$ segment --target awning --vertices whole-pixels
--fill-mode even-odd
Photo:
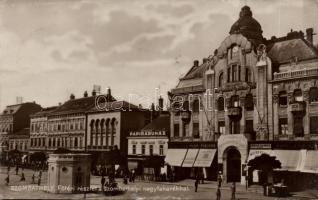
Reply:
[[[196,167],[210,167],[214,158],[216,151],[216,149],[200,149],[195,162],[193,166]]]
[[[278,170],[296,171],[298,170],[298,167],[301,161],[301,151],[299,150],[273,150],[273,155],[276,156],[276,160],[279,160],[281,163],[281,168]]]
[[[165,159],[165,161],[168,165],[173,166],[181,166],[187,152],[187,149],[168,149]]]
[[[260,149],[251,149],[249,153],[248,160],[247,162],[254,159],[255,158],[262,155],[263,154],[267,154],[267,155],[276,157],[275,160],[278,160],[281,164],[281,168],[277,170],[297,171],[300,168],[302,160],[302,154],[301,150],[280,150]]]
[[[303,169],[300,170],[303,172],[314,173],[318,173],[318,150],[308,150],[306,154],[306,156],[304,164]]]
[[[199,151],[199,149],[188,149],[187,153],[183,162],[182,167],[193,167],[193,165],[195,161]]]

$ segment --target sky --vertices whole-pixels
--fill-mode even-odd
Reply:
[[[119,100],[124,99],[136,104],[141,103],[146,106],[156,98],[156,92],[161,94],[165,99],[168,91],[177,85],[179,78],[189,70],[196,59],[201,63],[203,58],[212,54],[229,34],[230,27],[237,20],[242,6],[246,5],[250,6],[254,17],[262,26],[264,37],[269,38],[274,35],[278,37],[285,36],[291,29],[305,32],[306,28],[313,27],[315,32],[318,33],[318,0],[177,0],[48,0],[44,1],[36,0],[1,0],[0,5],[0,109],[4,110],[5,106],[16,103],[16,97],[21,96],[24,102],[35,101],[44,107],[57,105],[68,100],[71,92],[78,98],[83,96],[84,91],[91,93],[94,85],[101,85],[103,94],[109,86],[114,96]],[[318,44],[317,34],[313,41]]]

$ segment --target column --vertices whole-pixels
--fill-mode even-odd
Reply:
[[[230,120],[228,114],[228,110],[230,106],[230,100],[231,102],[230,98],[225,98],[225,114],[224,118],[225,124],[225,134],[231,134],[231,127]]]
[[[275,140],[275,135],[279,135],[279,112],[278,114],[279,110],[279,98],[278,94],[274,94],[273,97],[273,119],[274,131],[273,136],[274,134],[274,138]]]
[[[310,118],[309,111],[310,113],[309,104],[310,104],[309,99],[309,89],[308,91],[304,91],[303,94],[304,99],[306,107],[305,110],[305,115],[303,119],[304,129],[304,136],[310,134]]]
[[[291,103],[292,103],[294,99],[293,94],[293,92],[288,92],[288,105],[287,109],[288,123],[288,135],[294,135],[293,126],[294,128],[294,122],[293,113],[291,111]]]
[[[106,139],[106,147],[110,146],[109,145],[109,132],[110,126],[108,121],[106,124],[106,137],[105,135]]]
[[[240,122],[240,134],[246,135],[245,134],[246,127],[245,112],[245,97],[240,97],[240,105],[242,109],[242,116]],[[249,141],[249,138],[248,139]]]

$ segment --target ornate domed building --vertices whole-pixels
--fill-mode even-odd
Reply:
[[[318,156],[317,146],[318,140],[318,127],[315,122],[318,118],[318,51],[313,44],[313,29],[306,29],[306,37],[303,32],[292,31],[285,36],[280,38],[272,37],[271,41],[263,38],[261,25],[253,18],[252,11],[247,5],[241,9],[239,19],[231,26],[230,35],[226,36],[215,52],[200,64],[196,61],[189,71],[170,92],[171,102],[171,132],[166,162],[171,168],[170,172],[180,178],[186,177],[190,174],[194,176],[204,174],[207,179],[215,179],[218,171],[222,172],[226,182],[239,182],[243,184],[248,180],[250,184],[276,183],[283,177],[290,187],[306,186],[308,174],[318,174],[318,161],[312,157]],[[258,165],[259,162],[268,164]]]

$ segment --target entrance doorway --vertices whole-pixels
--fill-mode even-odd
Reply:
[[[235,148],[230,148],[227,152],[226,160],[227,164],[226,162],[227,170],[226,168],[227,174],[227,182],[241,182],[241,155],[239,151]]]

